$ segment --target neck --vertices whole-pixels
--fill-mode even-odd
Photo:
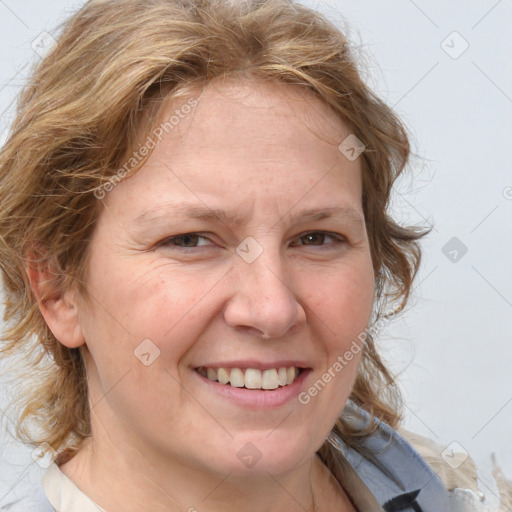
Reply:
[[[126,512],[138,512],[143,509],[155,512],[227,512],[243,510],[249,512],[326,512],[334,509],[342,512],[355,510],[342,489],[315,453],[287,473],[276,475],[259,468],[258,473],[240,474],[231,473],[221,474],[200,464],[163,454],[161,449],[140,445],[137,439],[127,438],[125,432],[104,428],[96,422],[94,436],[86,441],[80,451],[71,459],[60,466],[61,471],[72,480],[81,491],[106,511],[122,510]]]
[[[127,454],[106,452],[93,441],[89,441],[77,455],[59,467],[78,487],[98,505],[108,511],[121,509],[127,512],[146,510],[158,512],[189,511],[226,512],[243,510],[249,512],[260,512],[264,510],[270,512],[284,511],[291,512],[317,511],[315,505],[313,482],[318,480],[317,474],[322,463],[316,456],[284,476],[277,477],[267,473],[257,477],[213,474],[202,468],[193,467],[176,461],[155,461],[143,456],[137,451]]]

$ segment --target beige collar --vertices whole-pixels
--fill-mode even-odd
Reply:
[[[44,473],[42,479],[42,485],[48,499],[57,512],[107,512],[96,504],[81,491],[60,469],[54,462]]]

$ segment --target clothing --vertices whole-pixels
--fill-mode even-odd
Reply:
[[[381,422],[377,431],[363,440],[360,449],[348,448],[339,438],[329,436],[329,441],[343,454],[343,487],[354,503],[359,512],[482,512],[486,510],[477,492],[476,481],[471,472],[473,466],[469,463],[460,471],[455,471],[447,464],[444,472],[440,471],[443,466],[442,447],[426,439],[404,430],[400,432]],[[42,483],[46,496],[40,492],[33,512],[107,512],[92,501],[62,472],[56,464],[52,464],[43,475]],[[357,427],[362,429],[370,420],[369,414],[349,401],[342,414]],[[411,445],[406,436],[414,440],[418,450]],[[433,470],[435,460],[437,468],[444,480]],[[464,488],[458,485],[457,481],[463,482]],[[419,451],[426,455],[423,459]]]

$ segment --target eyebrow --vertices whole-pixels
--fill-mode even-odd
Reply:
[[[191,204],[166,204],[153,208],[139,215],[133,222],[138,226],[142,226],[166,219],[176,219],[191,218],[206,221],[210,221],[219,222],[228,225],[240,226],[247,223],[248,217],[244,216],[237,212],[231,212],[220,209]],[[316,221],[331,218],[340,218],[349,222],[351,226],[357,229],[362,229],[364,225],[363,217],[352,207],[319,207],[321,208],[304,209],[291,214],[290,217],[292,222],[300,222]],[[280,220],[285,219],[286,215],[280,218]]]

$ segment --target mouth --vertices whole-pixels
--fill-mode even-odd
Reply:
[[[255,368],[240,368],[210,367],[201,366],[194,370],[201,375],[210,380],[229,387],[246,389],[251,390],[264,390],[271,391],[291,385],[304,370],[304,368],[296,367],[287,367],[271,368],[262,370]]]

